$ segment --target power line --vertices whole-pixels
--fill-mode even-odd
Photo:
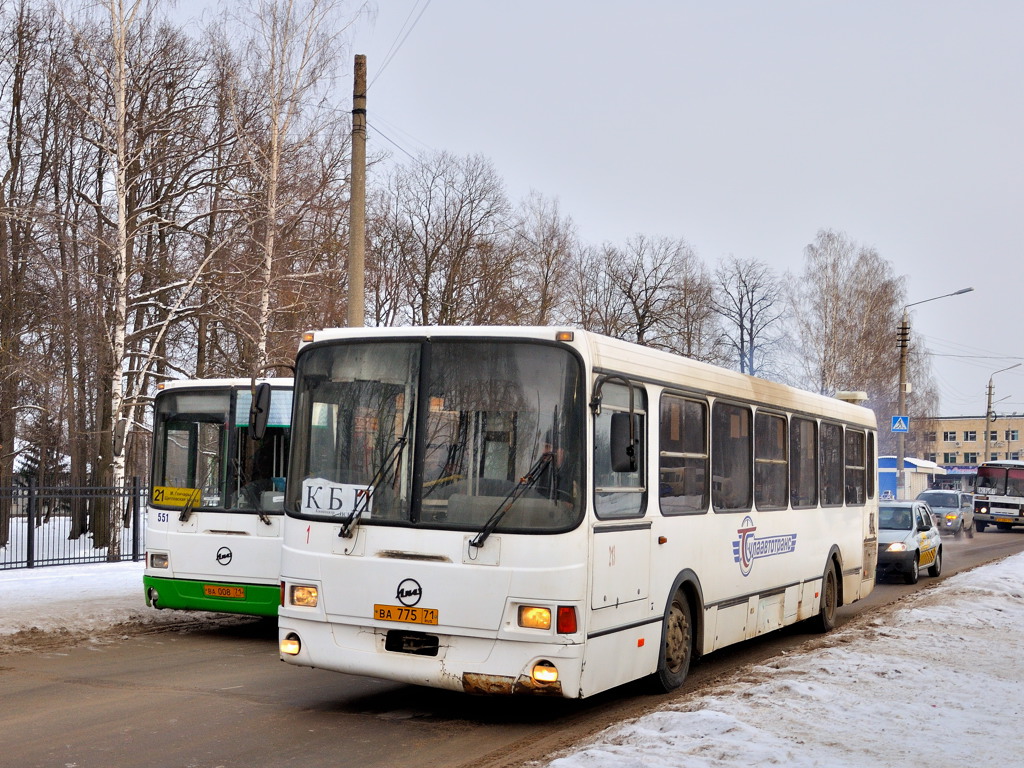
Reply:
[[[384,60],[376,74],[371,80],[367,88],[368,91],[384,71],[395,56],[404,44],[420,20],[430,4],[431,0],[426,1],[416,17],[410,25],[410,20],[415,12],[420,0],[417,0],[417,4],[414,5],[398,33],[395,40],[385,55]]]
[[[414,155],[382,131],[375,124],[368,121],[368,125],[372,129],[374,133],[382,138],[390,144],[413,160],[417,159]]]
[[[1024,359],[1018,356],[977,355],[964,355],[948,353],[938,353],[927,351],[923,354],[933,357],[939,357],[963,359],[973,359],[999,361],[1019,361]]]

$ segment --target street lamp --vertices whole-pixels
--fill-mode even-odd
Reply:
[[[898,402],[898,415],[906,420],[909,429],[909,419],[906,413],[906,395],[910,390],[910,386],[907,380],[907,359],[910,331],[908,309],[913,306],[943,298],[959,295],[974,291],[973,287],[967,287],[954,292],[933,297],[904,305],[901,322],[898,332],[898,342],[900,353]],[[905,441],[905,432],[897,432],[896,486],[897,490],[896,499],[904,497],[905,484],[904,475]]]
[[[987,388],[987,401],[985,427],[985,452],[982,461],[989,461],[990,439],[990,428],[991,424],[994,419],[993,409],[993,395],[994,389],[993,378],[995,374],[1019,367],[1023,363],[1017,363],[1008,367],[995,371],[990,375]]]

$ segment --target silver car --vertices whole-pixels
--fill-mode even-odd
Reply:
[[[970,493],[954,490],[928,490],[918,495],[917,500],[926,502],[932,510],[936,525],[942,534],[950,534],[958,538],[966,532],[968,538],[973,538],[975,529],[974,520],[973,497]]]

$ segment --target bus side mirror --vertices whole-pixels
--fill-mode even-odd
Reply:
[[[271,384],[264,382],[257,386],[253,395],[250,409],[248,429],[249,437],[254,440],[262,440],[265,434],[268,422],[271,396]]]
[[[612,472],[636,472],[638,467],[636,452],[636,447],[638,443],[639,425],[638,417],[622,412],[611,413],[610,447]]]

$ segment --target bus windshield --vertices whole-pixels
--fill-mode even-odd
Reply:
[[[978,467],[975,483],[974,492],[978,494],[989,495],[1005,495],[1006,489],[1007,469],[1002,467],[994,467],[982,465]]]
[[[430,341],[338,342],[308,348],[299,355],[296,379],[297,406],[292,462],[286,510],[299,516],[343,521],[357,513],[360,523],[479,530],[490,521],[496,531],[554,531],[572,528],[582,518],[582,375],[579,360],[565,348],[535,343],[442,339]],[[512,505],[494,522],[492,516],[508,498]]]
[[[154,408],[154,451],[151,499],[154,505],[187,509],[205,508],[263,512],[282,509],[291,404],[291,391],[273,390],[268,428],[262,440],[250,439],[247,431],[251,393],[246,389],[198,389],[167,390],[158,396]]]

